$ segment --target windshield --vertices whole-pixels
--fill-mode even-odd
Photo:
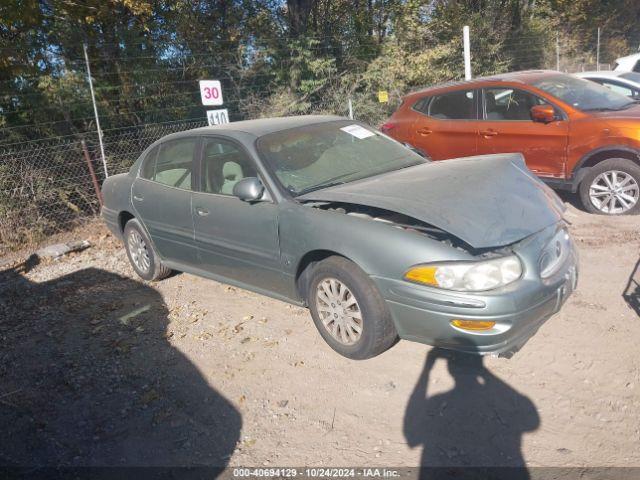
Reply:
[[[296,196],[333,185],[350,182],[386,172],[411,166],[426,162],[422,157],[397,142],[370,128],[350,121],[338,121],[310,125],[269,134],[259,139],[257,145],[260,154],[270,167],[280,182],[292,195]]]
[[[572,106],[583,111],[597,111],[620,110],[627,108],[635,103],[628,98],[594,82],[566,75],[556,75],[551,77],[545,77],[532,85],[554,96]]]
[[[633,81],[637,83],[640,83],[640,73],[636,72],[626,72],[619,75],[622,78]]]

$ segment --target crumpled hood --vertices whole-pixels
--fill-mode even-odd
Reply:
[[[457,237],[475,248],[499,247],[516,242],[561,220],[565,207],[556,194],[533,175],[527,168],[521,154],[499,154],[471,157],[423,164],[361,180],[316,191],[300,196],[298,200],[329,201],[364,205],[404,214],[437,227]]]

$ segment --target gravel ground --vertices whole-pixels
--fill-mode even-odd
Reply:
[[[464,465],[589,466],[640,466],[640,306],[640,292],[629,285],[640,255],[640,217],[607,218],[589,215],[570,206],[567,215],[580,250],[581,274],[578,289],[561,312],[549,320],[513,359],[468,359],[443,355],[427,346],[403,341],[378,358],[355,363],[336,355],[323,343],[306,310],[229,286],[181,273],[156,284],[137,280],[120,245],[97,223],[72,232],[73,239],[89,239],[94,246],[51,262],[30,257],[26,263],[5,263],[0,279],[0,465],[116,465],[371,466]]]

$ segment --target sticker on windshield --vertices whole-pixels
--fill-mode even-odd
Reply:
[[[367,138],[375,135],[375,133],[370,131],[359,125],[355,124],[349,125],[339,129],[359,139]]]

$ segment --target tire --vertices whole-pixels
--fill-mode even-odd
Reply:
[[[580,199],[585,209],[591,213],[605,215],[640,214],[640,200],[639,196],[640,178],[640,166],[631,160],[620,158],[612,158],[601,162],[592,167],[582,181],[579,188]],[[618,195],[608,196],[608,188],[614,174],[617,179],[624,178],[626,190],[618,190]],[[625,209],[623,201],[633,205]],[[635,204],[628,199],[629,194],[634,199]],[[620,193],[624,193],[625,197],[619,197]],[[619,179],[618,184],[623,183]]]
[[[387,306],[379,291],[368,276],[354,263],[340,256],[332,256],[316,264],[311,271],[307,299],[313,320],[320,334],[329,346],[338,353],[350,359],[360,360],[377,356],[390,348],[398,341],[398,335]],[[360,327],[359,336],[355,325]],[[335,337],[331,331],[332,329],[339,338]],[[328,291],[334,296],[327,295]]]
[[[137,219],[131,219],[126,223],[123,234],[125,249],[131,265],[138,276],[147,281],[154,281],[163,279],[170,275],[172,271],[161,263],[160,259],[144,229]]]

